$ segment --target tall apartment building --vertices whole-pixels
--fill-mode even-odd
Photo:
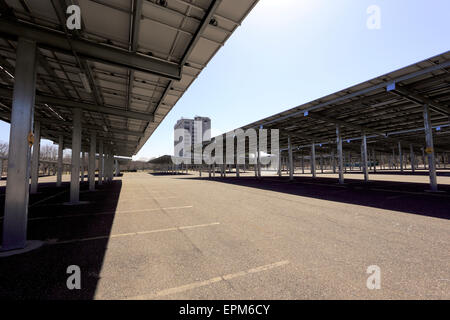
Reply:
[[[196,144],[205,141],[211,141],[211,120],[207,117],[203,117],[197,116],[193,119],[183,119],[178,120],[174,127],[174,155],[178,157],[190,157],[191,153],[191,147]],[[179,147],[180,142],[182,144]]]

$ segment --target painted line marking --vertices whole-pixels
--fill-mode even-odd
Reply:
[[[57,193],[53,195],[38,201],[30,205],[29,207],[33,207],[37,205],[38,204],[50,199],[57,197],[59,195],[64,193],[68,191],[69,190],[64,190],[62,191]]]
[[[134,197],[130,198],[119,198],[118,201],[119,203],[123,201],[133,201],[140,200],[144,197]],[[173,199],[177,198],[179,197],[172,196],[168,196],[166,197],[158,197],[146,198],[149,200],[156,200]]]
[[[177,287],[166,289],[153,293],[124,298],[124,300],[143,300],[152,299],[169,295],[183,292],[188,291],[193,289],[210,285],[215,283],[232,279],[240,277],[265,271],[276,268],[286,265],[290,263],[288,260],[278,262],[261,266],[244,271],[239,272],[231,274],[224,275],[212,278],[207,280],[195,282]]]
[[[72,214],[70,215],[50,216],[42,217],[38,217],[27,219],[30,221],[38,220],[55,219],[60,219],[76,217],[88,216],[107,215],[117,214],[124,213],[142,213],[154,211],[167,210],[173,210],[184,209],[193,208],[192,204],[191,206],[169,207],[162,208],[144,209],[135,210],[111,211],[102,212],[94,213]]]
[[[64,244],[88,241],[95,240],[112,238],[116,238],[130,236],[150,234],[157,233],[175,231],[180,231],[189,229],[193,229],[211,226],[220,225],[219,221],[214,223],[202,224],[198,225],[186,226],[166,228],[164,229],[159,229],[144,231],[135,232],[109,235],[93,237],[75,239],[59,241],[47,241],[47,244],[51,245]]]
[[[115,213],[133,213],[150,211],[169,210],[175,210],[180,209],[193,208],[192,204],[188,206],[170,207],[157,208],[149,209],[130,210],[126,210],[118,211]],[[106,214],[105,212],[104,214]]]

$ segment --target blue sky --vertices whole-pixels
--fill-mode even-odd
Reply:
[[[258,4],[167,116],[134,159],[148,158],[165,154],[173,154],[173,126],[180,117],[207,116],[211,118],[213,136],[304,103],[449,50],[450,46],[450,0],[260,0]],[[381,28],[376,30],[367,29],[367,7],[377,5],[381,11]],[[0,123],[0,140],[7,141],[9,134],[9,124]]]

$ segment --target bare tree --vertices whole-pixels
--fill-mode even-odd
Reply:
[[[58,150],[56,146],[50,145],[42,145],[40,151],[40,158],[43,160],[57,160]]]
[[[1,142],[0,140],[0,156],[6,156],[8,155],[9,145],[9,144],[5,142]]]

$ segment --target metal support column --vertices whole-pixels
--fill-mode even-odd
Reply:
[[[70,190],[70,203],[79,203],[80,175],[80,163],[81,141],[81,109],[73,109],[73,121],[72,144],[71,179]]]
[[[432,129],[432,125],[428,105],[424,105],[424,113],[423,111],[424,119],[425,130],[426,146],[426,150],[425,150],[428,155],[428,162],[430,182],[431,191],[438,191],[436,168],[433,137]]]
[[[109,182],[112,182],[114,177],[114,157],[110,150],[109,157]]]
[[[376,173],[377,171],[377,165],[376,156],[375,149],[372,149],[372,156],[373,172]]]
[[[282,156],[281,149],[278,155],[278,176],[281,177],[282,175]]]
[[[94,192],[95,188],[95,172],[96,166],[95,168],[96,148],[96,134],[97,133],[93,132],[90,137],[90,141],[89,162],[88,174],[89,182],[89,190]]]
[[[114,162],[113,155],[110,150],[109,154],[108,155],[108,182],[112,182],[113,178]],[[174,171],[175,170],[172,170],[172,174]]]
[[[288,136],[288,148],[289,156],[288,154],[289,168],[289,179],[292,180],[293,180],[294,170],[293,159],[293,155],[291,142],[291,138],[292,137]]]
[[[321,173],[324,173],[324,165],[323,152],[321,149],[319,157],[319,161]]]
[[[111,155],[110,154],[110,149],[108,145],[107,151],[105,153],[105,183],[109,183],[111,181],[110,170],[110,164],[111,158],[110,160]]]
[[[108,146],[108,151],[106,155],[106,167],[105,165],[106,171],[106,181],[107,183],[111,182],[111,158],[110,149]]]
[[[27,138],[31,134],[33,119],[33,114],[35,98],[36,72],[36,43],[19,37],[17,45],[15,76],[11,116],[7,178],[3,227],[3,234],[2,251],[22,248],[26,247],[28,204],[29,195],[30,153],[30,146]]]
[[[104,146],[103,167],[103,183],[105,183],[105,185],[108,181],[108,164],[109,166],[108,160],[109,156],[108,151],[108,146],[106,145]]]
[[[415,156],[413,146],[414,145],[410,144],[410,151],[411,167],[412,173],[415,173]]]
[[[109,145],[107,151],[106,155],[106,159],[105,172],[106,181],[104,181],[108,183],[111,182],[111,159],[110,148]]]
[[[350,153],[350,171],[354,171],[355,169],[356,168],[357,168],[356,162],[357,158],[357,154],[354,158],[353,154]],[[356,160],[355,158],[356,156]]]
[[[346,163],[348,162],[348,167],[350,170],[351,172],[351,157],[349,151],[347,154],[347,158],[346,160],[344,155],[344,173],[347,173],[347,167]]]
[[[85,160],[85,152],[82,152],[81,155],[80,166],[80,170],[81,182],[84,182],[84,178],[85,168],[84,164]]]
[[[364,170],[364,181],[367,182],[369,181],[368,163],[367,148],[367,138],[365,133],[363,134],[362,149],[362,161]]]
[[[311,164],[311,173],[313,178],[316,178],[316,167],[315,150],[315,143],[313,140],[311,148],[311,160],[310,158]]]
[[[99,168],[98,175],[98,185],[102,185],[103,181],[104,167],[104,163],[103,159],[104,151],[103,140],[99,140],[99,148],[98,167]]]
[[[258,140],[257,145],[257,175],[258,178],[261,178],[261,166],[260,155],[261,157],[260,152],[260,147],[259,138],[257,137]]]
[[[390,168],[391,170],[396,169],[395,153],[395,148],[392,148],[392,153],[391,164],[391,168]]]
[[[37,120],[34,123],[34,139],[32,157],[31,183],[31,192],[32,194],[37,193],[38,185],[39,172],[40,144],[40,137],[41,139],[40,130],[40,124]]]
[[[64,148],[63,141],[63,137],[61,134],[59,137],[58,150],[57,175],[57,179],[56,186],[59,187],[60,187],[62,183],[63,163],[63,152]]]
[[[304,159],[303,148],[301,154],[301,159],[302,173],[302,174],[306,173],[304,171]]]
[[[398,144],[399,152],[399,162],[400,170],[403,174],[404,169],[403,171],[403,156],[401,143],[399,140]]]
[[[340,184],[343,184],[344,182],[343,161],[343,148],[342,143],[341,130],[340,125],[337,125],[336,128],[337,145],[338,161],[339,181]]]

